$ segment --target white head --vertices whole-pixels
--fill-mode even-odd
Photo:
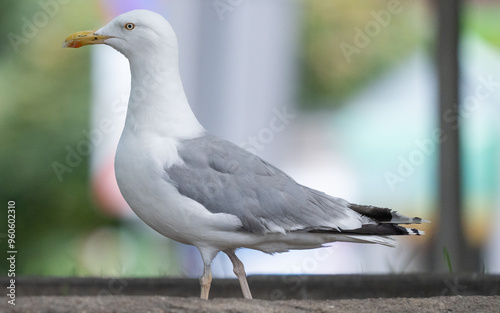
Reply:
[[[66,38],[63,47],[78,48],[85,45],[104,44],[111,46],[129,59],[132,77],[132,83],[125,129],[148,129],[165,136],[188,138],[199,136],[204,130],[192,112],[186,98],[179,75],[177,38],[170,24],[159,14],[146,10],[135,10],[123,14],[115,18],[105,26],[97,30],[78,32],[73,34]]]
[[[171,26],[162,16],[154,12],[146,10],[135,10],[123,14],[115,18],[105,26],[97,30],[77,32],[66,38],[63,47],[67,47],[78,48],[82,46],[96,44],[107,44],[123,54],[130,60],[134,58],[139,53],[142,58],[147,57],[151,53],[159,54],[177,58],[178,49],[176,36]]]

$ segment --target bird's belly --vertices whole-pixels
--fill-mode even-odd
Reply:
[[[187,244],[199,245],[206,244],[215,245],[220,238],[228,230],[238,228],[240,222],[236,217],[228,214],[214,214],[210,212],[201,204],[179,193],[176,187],[168,181],[168,177],[164,171],[162,162],[158,162],[152,154],[136,149],[131,149],[120,143],[115,160],[115,172],[118,185],[124,198],[135,213],[148,225],[163,235],[180,242]],[[214,238],[208,238],[211,234],[215,234]]]
[[[180,202],[177,195],[173,192],[169,192],[167,187],[164,193],[161,201],[155,200],[156,196],[153,188],[148,188],[155,182],[144,182],[144,180],[134,178],[132,182],[128,179],[118,178],[121,175],[117,175],[117,180],[121,192],[126,201],[138,217],[151,227],[163,235],[175,240],[188,244],[191,242],[183,237],[180,227],[187,224],[183,220],[183,213],[176,209],[176,203]]]

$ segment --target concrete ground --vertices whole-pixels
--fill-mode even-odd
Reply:
[[[407,274],[405,275],[353,275],[289,276],[250,276],[248,280],[255,300],[243,300],[237,279],[214,279],[210,293],[210,300],[206,301],[198,299],[200,289],[198,279],[174,278],[95,278],[20,277],[16,278],[16,306],[9,305],[6,295],[0,303],[0,313],[7,312],[47,313],[80,312],[90,313],[99,312],[149,312],[153,313],[168,312],[412,312],[493,312],[500,313],[500,275],[464,274]],[[7,278],[3,276],[0,280],[3,286],[10,286]]]
[[[264,300],[225,299],[221,298],[206,301],[195,298],[167,297],[159,296],[112,296],[100,299],[90,296],[35,296],[18,299],[15,307],[8,305],[5,300],[0,306],[0,312],[37,313],[73,313],[77,312],[94,313],[128,313],[149,312],[153,313],[180,312],[266,312],[284,313],[315,312],[372,313],[376,312],[423,313],[451,312],[455,313],[466,312],[480,313],[485,312],[500,312],[500,296],[449,296],[425,298],[383,298],[328,300],[282,300],[278,301]]]

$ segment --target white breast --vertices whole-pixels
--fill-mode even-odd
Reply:
[[[156,137],[149,134],[147,140],[140,134],[125,131],[120,140],[115,160],[115,169],[118,185],[123,196],[134,212],[147,224],[160,233],[172,239],[188,244],[211,241],[207,236],[207,230],[214,235],[214,243],[219,240],[219,236],[227,237],[226,231],[239,227],[241,223],[237,217],[229,214],[212,214],[201,204],[180,194],[174,186],[169,183],[164,168],[174,164],[181,164],[182,160],[178,157],[177,148],[178,142],[175,140]],[[221,230],[219,235],[216,230]]]

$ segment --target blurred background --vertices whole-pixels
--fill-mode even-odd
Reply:
[[[0,45],[0,222],[1,253],[7,252],[7,200],[16,201],[17,275],[94,276],[174,276],[199,277],[203,269],[197,249],[167,240],[144,225],[124,203],[114,182],[113,159],[127,104],[130,78],[126,59],[108,46],[96,46],[73,50],[60,48],[65,37],[73,32],[101,27],[121,13],[138,8],[152,9],[168,18],[179,38],[181,76],[193,110],[209,131],[234,142],[283,169],[298,182],[353,202],[392,208],[404,214],[435,221],[438,214],[438,151],[439,135],[436,66],[437,18],[435,1],[313,0],[237,0],[101,1],[21,0],[0,2],[0,23],[3,41]],[[500,36],[499,1],[464,1],[461,19],[460,70],[460,111],[463,206],[462,218],[466,244],[475,252],[474,271],[500,274]],[[427,236],[400,239],[398,248],[335,243],[325,249],[293,252],[271,256],[243,249],[238,252],[249,274],[380,273],[403,273],[438,270],[429,260],[438,223],[421,225]],[[233,277],[231,263],[223,256],[217,257],[212,268],[216,277]],[[8,271],[5,256],[0,259],[1,275]],[[444,254],[439,262],[448,263]]]

